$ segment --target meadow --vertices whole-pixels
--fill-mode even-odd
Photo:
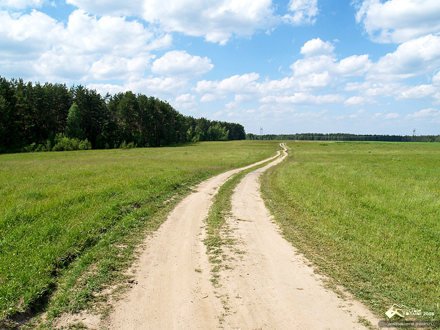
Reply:
[[[274,155],[278,147],[279,142],[245,141],[204,142],[178,147],[139,149],[125,149],[16,154],[0,155],[0,321],[19,312],[46,309],[49,305],[52,316],[67,311],[74,312],[88,304],[105,285],[111,282],[121,270],[127,267],[133,259],[135,249],[147,232],[156,230],[165,219],[166,214],[177,201],[191,191],[191,187],[205,179],[227,170],[251,164]]]
[[[440,279],[440,145],[435,143],[327,142],[291,142],[287,143],[290,148],[288,159],[276,167],[269,170],[262,180],[263,195],[269,208],[279,223],[284,236],[317,266],[317,271],[330,276],[329,285],[337,289],[340,284],[370,306],[377,314],[386,319],[385,312],[394,304],[407,308],[415,319],[439,319]]]

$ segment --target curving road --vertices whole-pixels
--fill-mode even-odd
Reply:
[[[324,288],[321,278],[314,274],[312,268],[307,265],[307,261],[297,253],[294,247],[282,238],[260,195],[259,177],[268,167],[276,165],[286,157],[286,148],[283,144],[283,155],[277,154],[269,165],[247,174],[235,190],[232,200],[232,217],[228,220],[232,236],[239,241],[227,254],[229,254],[228,269],[220,272],[220,286],[215,288],[211,282],[211,268],[203,241],[205,235],[204,220],[208,214],[213,198],[220,186],[234,174],[256,164],[221,174],[202,183],[170,213],[167,220],[154,235],[146,239],[145,248],[136,264],[135,280],[137,284],[119,301],[114,304],[114,309],[105,325],[111,329],[243,329],[367,329],[358,322],[358,315],[370,320],[374,324],[378,324],[372,313],[359,303],[340,299],[335,293]],[[242,252],[237,254],[236,247]]]

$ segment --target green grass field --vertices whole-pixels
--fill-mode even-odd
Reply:
[[[33,308],[50,305],[53,315],[65,310],[74,311],[84,306],[115,274],[132,260],[134,248],[146,231],[157,229],[172,205],[178,198],[169,203],[165,202],[177,194],[182,196],[189,192],[189,187],[220,172],[250,164],[274,155],[278,147],[278,142],[237,141],[233,142],[211,142],[171,148],[58,152],[0,155],[0,321],[7,316]]]
[[[281,225],[285,237],[318,266],[318,271],[329,275],[334,279],[333,285],[342,284],[373,308],[380,316],[386,319],[384,314],[391,305],[395,304],[421,311],[423,317],[439,319],[440,281],[440,144],[407,143],[291,142],[288,160],[267,172],[263,179],[262,189],[267,204]]]

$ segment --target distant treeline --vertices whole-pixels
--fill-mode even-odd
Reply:
[[[21,79],[8,80],[0,76],[0,153],[41,150],[70,150],[71,146],[86,149],[92,148],[99,149],[130,146],[145,147],[158,147],[188,142],[222,140],[242,140],[246,137],[244,128],[241,124],[213,121],[202,118],[198,119],[180,114],[169,104],[156,98],[130,92],[120,93],[112,96],[107,94],[104,98],[94,90],[90,90],[80,85],[67,88],[65,84],[37,83],[25,82]]]
[[[411,136],[407,135],[403,136],[399,135],[362,135],[342,133],[332,133],[328,134],[316,133],[278,134],[280,135],[271,134],[261,135],[250,134],[246,134],[246,139],[251,140],[307,140],[330,141],[374,141],[397,142],[440,142],[440,135]]]

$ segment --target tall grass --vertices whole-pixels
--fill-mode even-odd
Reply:
[[[77,304],[88,299],[99,287],[103,277],[110,277],[116,266],[115,261],[121,253],[130,254],[132,250],[122,252],[121,243],[134,232],[157,229],[163,219],[156,216],[165,207],[166,201],[176,194],[185,194],[191,186],[211,176],[230,169],[247,165],[273,155],[277,149],[277,143],[237,141],[203,143],[173,148],[59,152],[0,155],[0,321],[7,316],[48,300],[54,291],[69,291],[66,282],[75,282],[88,275],[88,289],[67,294],[61,294],[57,304],[75,309]],[[65,272],[73,272],[74,277],[62,278]],[[77,295],[74,305],[70,302],[72,295]],[[90,272],[90,266],[96,263],[95,270]],[[92,279],[89,274],[97,275]]]
[[[391,305],[395,304],[422,311],[422,315],[435,312],[435,318],[439,320],[440,279],[440,145],[417,143],[337,143],[289,142],[290,151],[288,160],[277,167],[270,170],[264,178],[262,188],[268,205],[281,225],[285,237],[316,263],[321,271],[333,277],[336,283],[345,285],[349,290],[367,303],[382,317]]]

